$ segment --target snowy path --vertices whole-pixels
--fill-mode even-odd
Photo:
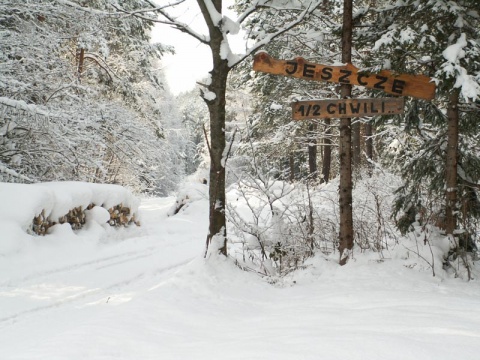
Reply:
[[[205,232],[202,225],[179,218],[167,218],[166,213],[175,199],[170,198],[159,200],[145,200],[142,208],[143,220],[149,226],[134,230],[141,236],[126,235],[119,242],[108,240],[102,244],[90,244],[86,241],[71,249],[66,247],[55,249],[47,245],[47,249],[39,247],[39,262],[34,253],[23,254],[7,267],[4,263],[0,277],[0,350],[0,359],[4,359],[2,352],[10,348],[7,358],[15,358],[14,354],[18,354],[30,347],[35,348],[39,342],[59,332],[67,331],[72,325],[97,316],[98,307],[104,304],[114,305],[127,302],[141,294],[152,283],[168,278],[175,270],[189,262],[202,251],[202,245],[197,241],[198,225]],[[206,219],[198,218],[199,223]]]
[[[341,269],[332,261],[318,259],[313,262],[315,266],[286,281],[283,287],[270,286],[252,274],[239,271],[226,262],[204,263],[201,256],[206,228],[206,201],[197,201],[176,217],[167,218],[166,213],[174,199],[153,199],[142,202],[143,225],[141,230],[98,244],[82,241],[76,247],[45,244],[30,252],[4,262],[0,274],[0,359],[66,359],[276,359],[480,359],[480,284],[434,278],[430,274],[408,269],[395,262],[379,263],[361,259]]]

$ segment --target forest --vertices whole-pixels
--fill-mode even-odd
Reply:
[[[477,259],[480,162],[478,121],[480,114],[480,7],[477,1],[388,1],[376,0],[342,1],[238,0],[228,4],[239,15],[237,20],[222,15],[222,0],[199,1],[196,10],[183,0],[166,3],[149,1],[45,0],[21,2],[4,0],[0,2],[2,45],[0,71],[0,181],[27,184],[54,181],[77,181],[125,186],[140,196],[166,196],[178,192],[178,211],[191,199],[177,185],[192,175],[209,186],[209,227],[206,243],[207,252],[234,253],[239,265],[266,274],[286,274],[317,252],[339,253],[341,264],[346,264],[354,247],[367,251],[381,252],[388,242],[413,232],[422,233],[424,245],[434,246],[428,235],[434,227],[450,244],[442,259],[446,267],[462,259],[462,266],[469,270]],[[153,27],[162,26],[188,34],[211,49],[213,69],[194,89],[174,97],[167,88],[162,67],[162,56],[175,51],[174,47],[151,42]],[[297,101],[355,99],[382,104],[383,113],[376,115],[375,104],[367,116],[335,119],[336,104],[328,106],[330,117],[293,120],[291,108]],[[201,34],[173,14],[182,5],[205,19],[207,33]],[[269,62],[286,63],[286,73],[254,69],[261,50]],[[426,97],[418,92],[403,93],[404,87],[420,78],[435,93]],[[225,197],[232,188],[248,204],[249,214],[240,213]],[[230,49],[227,35],[243,36],[246,53],[234,54]],[[323,187],[338,182],[338,197],[324,198]],[[395,112],[385,113],[385,101],[394,101],[400,94],[402,103]],[[334,212],[321,210],[325,201],[336,203]],[[391,177],[397,186],[388,190],[380,186]],[[341,64],[351,66],[337,77],[334,73]],[[391,76],[390,91],[382,85]],[[360,195],[351,195],[366,186]]]
[[[469,0],[0,0],[0,358],[7,360],[256,359],[401,360],[478,359],[480,331],[480,197],[480,1]],[[173,94],[167,60],[181,44],[168,45],[156,40],[160,31],[164,40],[176,32],[195,40],[188,56],[196,67],[200,48],[209,50],[211,69],[195,81],[195,87]]]

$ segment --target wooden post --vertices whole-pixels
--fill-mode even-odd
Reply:
[[[352,131],[351,118],[342,118],[340,121],[340,138],[339,142],[340,162],[339,206],[340,210],[339,252],[340,254],[339,264],[342,265],[346,264],[351,255],[354,241],[353,229],[352,200],[352,142],[351,135]],[[352,31],[352,8],[353,10],[352,0],[344,0],[342,38],[342,63],[351,63]],[[341,84],[341,98],[351,98],[352,88],[352,84]]]

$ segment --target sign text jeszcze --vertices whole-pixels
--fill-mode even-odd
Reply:
[[[262,52],[255,55],[253,69],[256,71],[260,71],[273,74],[296,77],[308,80],[332,82],[342,84],[349,84],[363,86],[372,89],[376,89],[393,95],[402,96],[409,96],[429,100],[433,99],[435,95],[435,83],[428,77],[423,75],[395,74],[389,71],[385,70],[375,73],[362,72],[352,64],[348,64],[343,66],[331,66],[306,62],[303,58],[297,58],[293,60],[278,60],[271,57],[267,54]]]

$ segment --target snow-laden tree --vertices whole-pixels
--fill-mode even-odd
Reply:
[[[210,48],[213,64],[213,68],[202,92],[202,96],[209,110],[210,130],[210,140],[208,146],[210,158],[210,170],[209,193],[210,205],[209,228],[206,244],[211,252],[227,255],[227,242],[225,210],[225,168],[230,148],[226,146],[226,136],[225,132],[226,118],[226,99],[227,79],[230,71],[253,53],[272,40],[298,24],[311,13],[322,2],[318,0],[291,1],[287,0],[255,0],[241,13],[235,21],[224,14],[223,8],[225,4],[222,0],[199,0],[195,1],[179,0],[168,4],[161,4],[157,5],[151,0],[150,7],[141,12],[131,12],[121,6],[115,6],[119,11],[150,20],[160,14],[159,22],[169,25],[191,36]],[[247,44],[245,53],[239,55],[233,54],[230,48],[228,35],[238,34],[241,26],[251,15],[258,11],[268,8],[273,12],[272,21],[275,19],[275,15],[284,12],[295,13],[291,21],[284,23],[272,33],[260,33],[256,35],[252,42]],[[176,6],[184,3],[187,7],[185,11],[200,13],[207,31],[201,32],[193,28],[173,14]]]
[[[124,17],[112,14],[112,9],[105,1],[55,1],[40,0],[35,2],[2,1],[0,7],[2,15],[0,21],[2,44],[0,72],[0,109],[2,113],[0,137],[0,158],[3,171],[2,179],[12,181],[28,178],[30,181],[71,179],[101,182],[118,182],[135,186],[138,190],[165,191],[171,190],[181,174],[173,175],[171,159],[176,152],[175,141],[170,144],[162,121],[171,115],[164,103],[166,96],[156,62],[167,48],[150,42],[150,30],[153,23],[133,17]],[[130,1],[128,7],[134,9],[146,5],[144,1]],[[168,178],[169,186],[159,186],[160,178]]]
[[[184,128],[186,129],[187,141],[185,148],[185,155],[186,159],[185,166],[185,172],[189,174],[193,173],[197,170],[199,166],[204,166],[205,159],[208,159],[208,152],[205,141],[205,131],[208,131],[207,127],[208,123],[208,111],[202,99],[198,96],[199,88],[198,88],[182,93],[175,98],[178,105],[182,123]]]
[[[397,210],[402,209],[407,212],[402,223],[408,226],[415,218],[414,214],[432,214],[438,224],[445,229],[447,234],[453,234],[455,229],[468,227],[469,219],[480,216],[478,194],[480,174],[478,170],[480,164],[478,135],[479,129],[478,124],[480,91],[480,5],[478,1],[461,0],[457,1],[435,0],[421,1],[408,0],[404,1],[382,1],[380,7],[364,9],[359,15],[358,21],[362,21],[360,40],[369,46],[368,55],[370,65],[388,68],[398,72],[422,73],[432,77],[437,84],[437,96],[433,102],[410,100],[406,114],[398,118],[406,129],[404,134],[399,128],[389,127],[391,144],[388,149],[396,157],[406,183],[398,192]]]
[[[233,83],[242,85],[252,93],[253,112],[249,119],[248,134],[243,135],[244,143],[240,148],[243,154],[256,150],[257,164],[265,169],[269,169],[279,177],[293,180],[306,176],[316,177],[318,171],[316,167],[317,163],[328,165],[331,149],[329,145],[331,138],[329,121],[308,121],[298,122],[291,119],[290,103],[295,100],[337,97],[336,87],[328,83],[311,82],[260,73],[251,74],[251,65],[242,63],[235,71],[231,79]],[[310,18],[265,46],[264,50],[274,58],[289,59],[303,57],[309,61],[319,63],[332,63],[338,60],[339,41],[336,33],[341,24],[333,1],[323,1]],[[283,22],[288,22],[292,14],[287,13],[276,16],[274,21],[271,20],[272,14],[270,8],[252,17],[249,22],[252,34],[273,32]],[[320,174],[328,180],[330,166],[326,166]],[[321,149],[324,158],[317,162],[316,147]],[[239,11],[249,5],[245,2],[237,1]]]

